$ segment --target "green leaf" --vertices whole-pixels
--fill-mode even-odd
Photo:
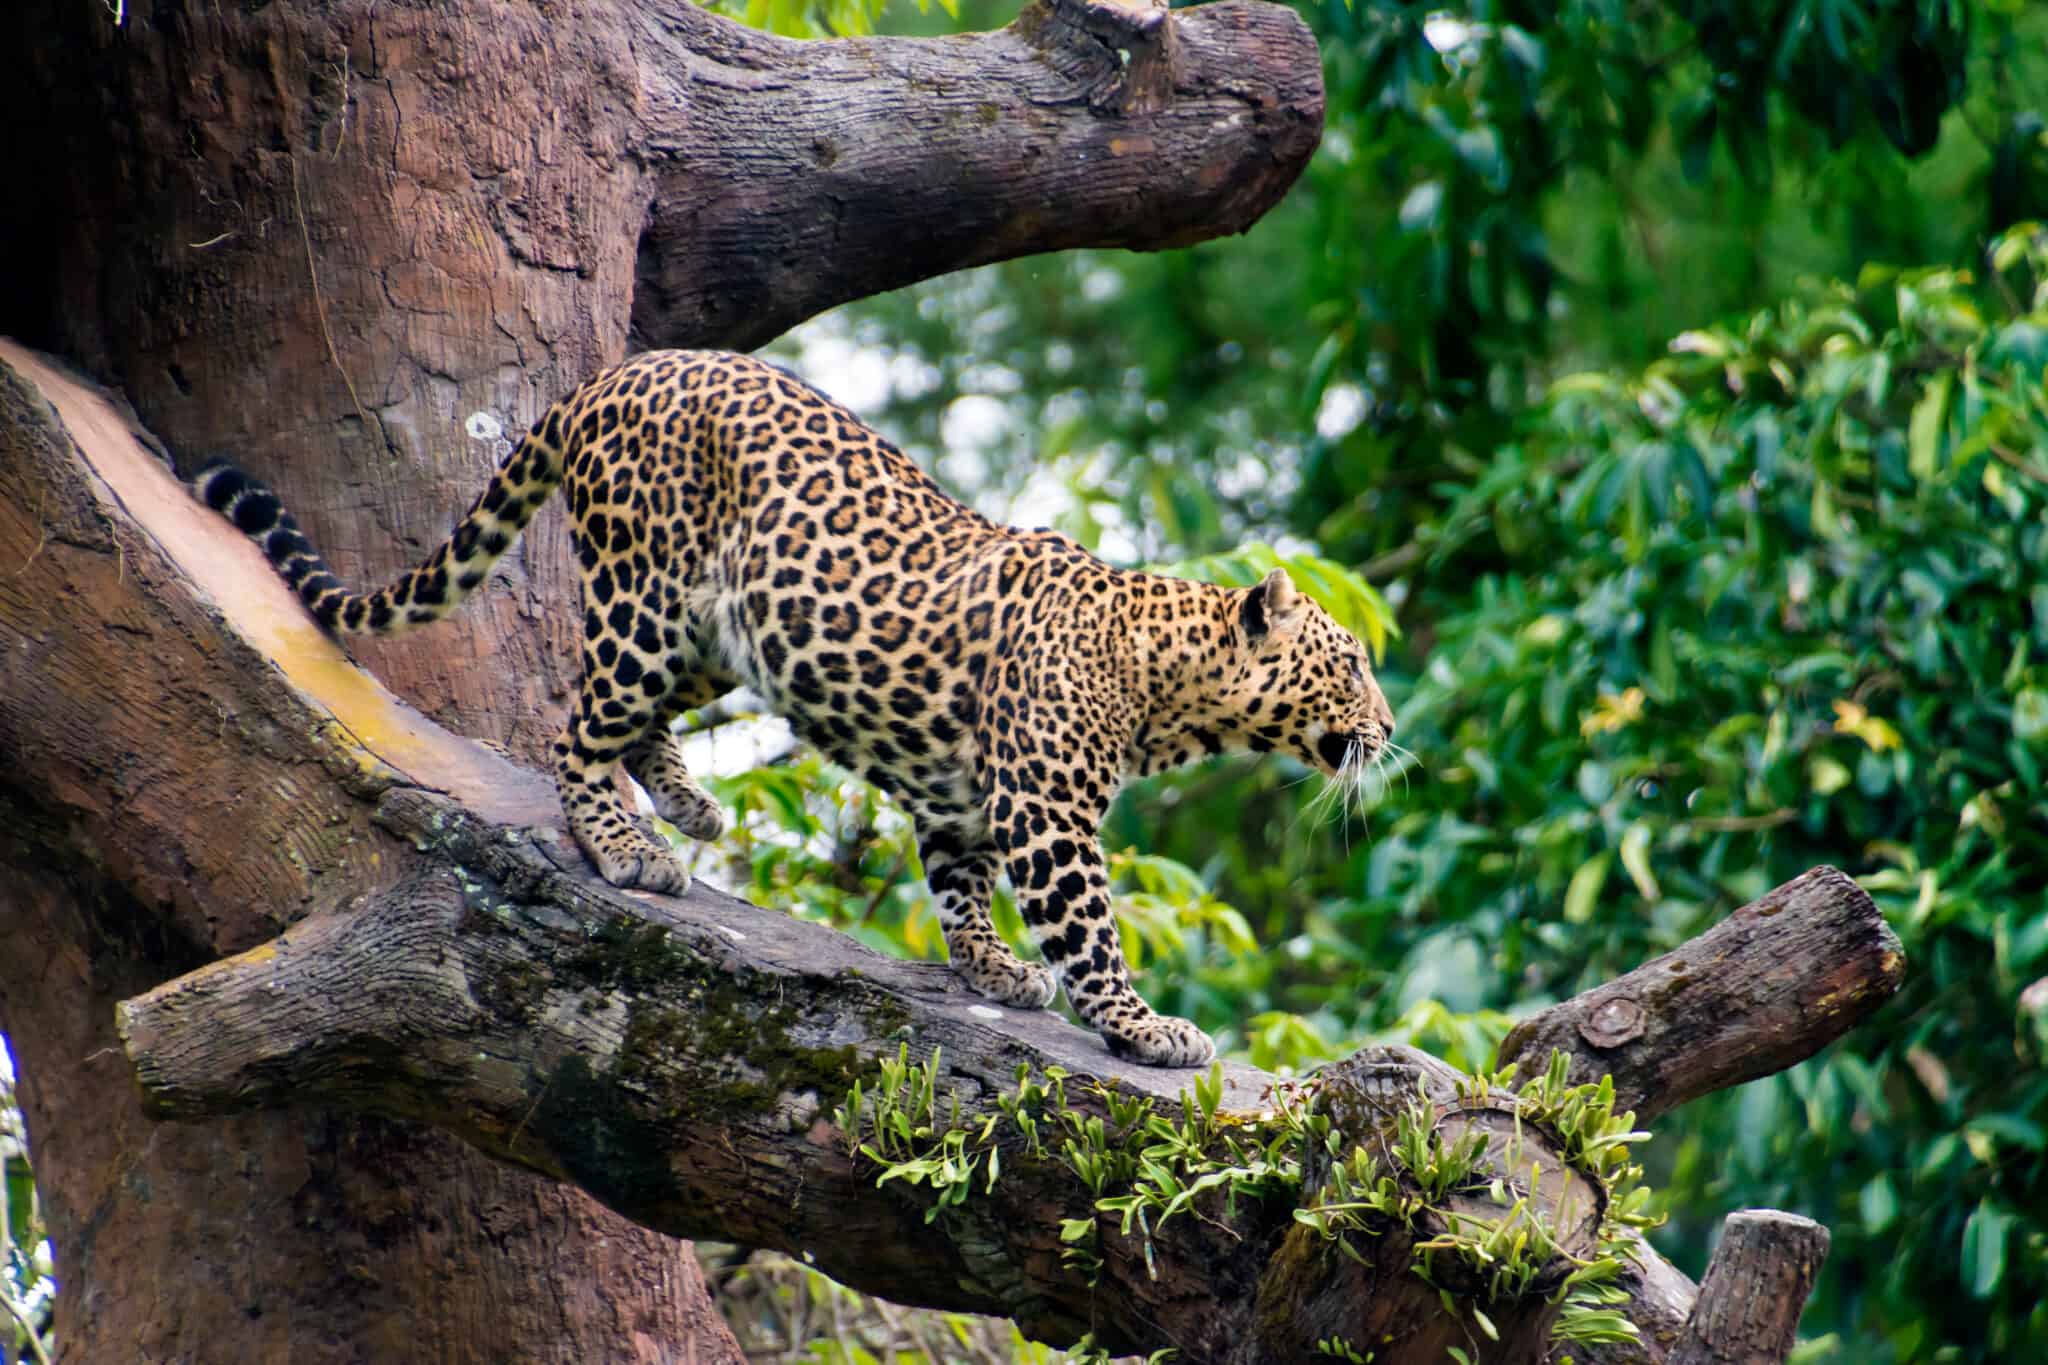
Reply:
[[[1308,553],[1280,555],[1270,545],[1252,541],[1232,551],[1153,566],[1158,573],[1234,587],[1252,587],[1274,568],[1286,568],[1298,588],[1325,609],[1338,624],[1364,641],[1376,658],[1383,655],[1388,639],[1400,636],[1393,611],[1379,591],[1355,571],[1328,559]]]
[[[2036,1122],[2015,1114],[1989,1114],[1975,1117],[1966,1126],[1966,1131],[1988,1135],[2010,1146],[2015,1146],[2036,1154],[2048,1149],[2048,1133]]]
[[[2048,690],[2036,688],[2023,688],[2015,695],[2012,710],[2012,725],[2014,736],[2023,743],[2036,744],[2048,741]]]
[[[1563,918],[1568,924],[1585,924],[1592,918],[1600,893],[1604,886],[1613,858],[1612,852],[1603,850],[1582,864],[1574,873],[1567,887],[1563,905]]]
[[[1620,858],[1641,897],[1649,902],[1662,899],[1662,891],[1651,867],[1649,856],[1650,828],[1646,823],[1639,821],[1630,825],[1624,833],[1620,846]]]
[[[1990,1298],[2004,1278],[2008,1232],[2016,1220],[2014,1214],[1992,1203],[1988,1197],[1978,1204],[1964,1227],[1961,1263],[1961,1277],[1972,1296],[1981,1299]]]
[[[1808,763],[1808,778],[1811,789],[1818,795],[1830,796],[1847,786],[1852,779],[1851,771],[1840,761],[1826,754],[1816,754]]]
[[[1881,1234],[1892,1225],[1898,1211],[1898,1200],[1888,1175],[1880,1173],[1864,1185],[1859,1197],[1859,1212],[1864,1231],[1870,1234]]]
[[[1913,408],[1909,424],[1909,471],[1923,484],[1934,479],[1941,468],[1941,443],[1946,421],[1953,376],[1950,371],[1941,371],[1930,380],[1922,397]]]

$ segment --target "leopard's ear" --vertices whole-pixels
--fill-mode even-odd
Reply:
[[[1274,630],[1283,629],[1299,619],[1305,602],[1285,570],[1276,567],[1256,586],[1248,590],[1240,608],[1240,619],[1249,640],[1256,643]]]

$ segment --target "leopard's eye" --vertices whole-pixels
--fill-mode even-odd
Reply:
[[[1365,674],[1363,664],[1357,656],[1351,656],[1348,660],[1351,674],[1354,682],[1362,686],[1365,681]]]

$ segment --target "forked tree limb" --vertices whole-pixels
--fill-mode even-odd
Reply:
[[[1033,1160],[1005,1127],[1001,1178],[931,1225],[925,1197],[877,1181],[878,1167],[849,1153],[831,1111],[898,1046],[917,1058],[941,1050],[940,1090],[970,1132],[994,1116],[1021,1063],[1040,1075],[1052,1065],[1173,1106],[1188,1077],[1116,1063],[1094,1038],[1049,1014],[1000,1010],[975,1000],[942,967],[887,959],[838,934],[699,890],[679,900],[622,894],[593,881],[563,837],[480,822],[444,796],[393,786],[378,801],[377,821],[440,866],[363,905],[304,922],[273,942],[175,981],[121,1006],[120,1029],[152,1113],[190,1119],[315,1100],[448,1126],[492,1154],[580,1184],[629,1217],[665,1231],[791,1251],[852,1286],[900,1300],[1012,1316],[1034,1335],[1068,1341],[1084,1329],[1129,1350],[1176,1346],[1189,1361],[1265,1362],[1298,1359],[1316,1339],[1373,1340],[1407,1322],[1412,1353],[1381,1354],[1388,1363],[1437,1359],[1454,1343],[1478,1361],[1523,1362],[1540,1348],[1550,1309],[1539,1300],[1487,1308],[1501,1338],[1477,1337],[1469,1321],[1437,1320],[1435,1290],[1401,1273],[1410,1244],[1398,1235],[1362,1241],[1371,1265],[1351,1264],[1271,1208],[1210,1206],[1146,1239],[1117,1236],[1115,1218],[1097,1218],[1105,1262],[1096,1285],[1060,1262],[1059,1219],[1089,1216],[1090,1191],[1059,1161]],[[1353,1109],[1326,1101],[1343,1131],[1366,1141],[1422,1081],[1444,1103],[1456,1074],[1421,1054],[1375,1047],[1331,1070]],[[1645,1342],[1618,1350],[1575,1349],[1579,1361],[1658,1361],[1693,1305],[1690,1286],[1645,1248],[1642,1278],[1666,1297],[1644,1305]],[[1243,1117],[1271,1109],[1270,1076],[1235,1066],[1225,1071],[1225,1110]]]
[[[526,897],[571,897],[588,917],[616,895],[581,878],[573,849],[546,835],[533,845],[477,838],[436,802],[417,793],[392,792],[380,806],[380,819],[416,840],[446,840],[442,853],[470,870],[486,912],[425,941],[377,946],[379,933],[428,934],[417,902],[360,913],[349,923],[360,947],[333,955],[295,930],[289,946],[238,969],[228,964],[128,1006],[129,1047],[142,1062],[145,1091],[169,1113],[287,1102],[312,1078],[324,1097],[448,1123],[459,1097],[463,1131],[491,1151],[584,1181],[634,1217],[650,1217],[637,1186],[621,1191],[617,1182],[677,1178],[703,1164],[709,1184],[651,1214],[675,1230],[812,1253],[829,1273],[878,1293],[1018,1316],[1028,1329],[1054,1338],[1076,1331],[1082,1307],[1060,1295],[1074,1280],[1059,1270],[1047,1222],[1085,1212],[1087,1193],[1011,1154],[1003,1196],[971,1207],[992,1221],[935,1234],[918,1223],[916,1202],[877,1196],[871,1168],[840,1164],[816,1098],[770,1082],[796,1058],[827,1055],[840,1084],[895,1042],[945,1048],[948,1076],[973,1126],[1019,1060],[1113,1078],[1120,1088],[1170,1098],[1180,1078],[1112,1063],[1093,1040],[1043,1014],[1000,1012],[971,1000],[939,969],[878,958],[844,939],[698,892],[680,902],[644,901],[632,916],[673,928],[636,946],[624,938],[635,918],[558,920],[534,946],[445,995],[455,1001],[479,998],[549,1021],[585,1021],[597,1038],[508,1043],[531,1067],[547,1056],[593,1058],[573,1076],[620,1075],[640,1107],[589,1141],[559,1128],[564,1121],[602,1121],[586,1087],[573,1105],[554,1106],[530,1085],[505,1093],[482,1121],[475,1114],[482,1085],[465,1067],[472,1039],[461,1030],[445,1045],[453,1067],[391,1064],[415,1050],[374,1002],[351,1005],[370,1024],[359,1034],[330,1016],[312,1033],[289,1041],[304,1056],[280,1057],[269,1013],[298,1010],[303,999],[333,1000],[336,986],[362,975],[359,995],[400,1002],[436,1037],[429,979],[482,952],[509,926],[483,888],[502,880]],[[1336,1262],[1334,1276],[1297,1274],[1307,1233],[1293,1229],[1273,1243],[1271,1226],[1254,1223],[1233,1233],[1245,1240],[1163,1238],[1156,1281],[1129,1245],[1109,1262],[1108,1286],[1087,1296],[1094,1327],[1134,1348],[1180,1343],[1190,1359],[1284,1360],[1316,1338],[1341,1335],[1346,1309],[1362,1339],[1434,1299],[1418,1285],[1382,1275],[1379,1298],[1344,1288],[1344,1276],[1364,1272]],[[605,993],[612,954],[657,963],[686,933],[716,965],[707,975],[751,996],[773,995],[804,1013],[774,1015],[768,1026],[727,1018],[714,1025],[731,1057],[689,1056],[697,1032],[670,1019],[671,1038],[636,1023],[640,992]],[[1696,1307],[1694,1286],[1646,1248],[1628,1282],[1642,1340],[1629,1346],[1572,1348],[1581,1365],[1663,1361]],[[1475,1359],[1527,1359],[1491,1351],[1527,1348],[1543,1318],[1514,1319],[1495,1310],[1503,1341],[1478,1343],[1454,1322],[1435,1322],[1417,1341],[1465,1346]],[[768,1151],[739,1117],[675,1119],[733,1087],[759,1100],[774,1092]],[[589,973],[603,1005],[590,1006],[565,984],[551,1005],[518,1005],[566,955]],[[1444,1095],[1453,1074],[1428,1058],[1370,1049],[1345,1066],[1421,1076]],[[1247,1282],[1270,1311],[1258,1317],[1278,1339],[1265,1339],[1215,1304],[1216,1286]],[[214,1055],[178,1054],[175,1076],[153,1055],[147,1029],[169,1038],[206,1037]],[[655,1061],[629,1055],[634,1036],[676,1049],[662,1064],[677,1069],[662,1087],[632,1072]],[[1233,1067],[1225,1104],[1241,1111],[1265,1104],[1265,1077]],[[775,1173],[738,1207],[707,1202],[732,1198],[738,1168]],[[505,1066],[508,1041],[494,1038],[474,1046],[477,1069]],[[1786,933],[1803,938],[1801,918],[1836,902],[1794,897]],[[833,1214],[821,1224],[784,1221],[802,1210],[805,1191]],[[1235,1342],[1243,1354],[1212,1358],[1200,1343]],[[1146,1335],[1146,1323],[1173,1323],[1172,1335]],[[1389,1241],[1372,1248],[1398,1261],[1402,1248]],[[754,1063],[741,1060],[760,1038],[769,1041]],[[875,1236],[843,1244],[847,1228]],[[746,1153],[739,1168],[718,1154]],[[660,1114],[679,1126],[663,1136]],[[604,1159],[578,1158],[586,1146]]]
[[[1095,1038],[1050,1015],[999,1010],[967,995],[943,967],[881,958],[840,935],[701,890],[675,900],[620,893],[596,880],[553,824],[552,800],[531,774],[422,720],[353,669],[240,538],[188,500],[105,401],[33,356],[0,347],[0,564],[12,572],[0,590],[19,635],[0,668],[32,667],[46,692],[80,691],[79,722],[43,734],[9,780],[43,784],[68,836],[134,850],[108,866],[172,924],[202,925],[219,896],[274,896],[297,876],[295,898],[271,902],[285,932],[125,1002],[120,1028],[147,1101],[158,1113],[193,1118],[305,1103],[407,1115],[456,1131],[485,1151],[579,1184],[647,1226],[802,1253],[852,1285],[915,1301],[1002,1314],[1055,1341],[1092,1328],[1105,1343],[1245,1364],[1296,1358],[1305,1333],[1348,1337],[1390,1324],[1381,1312],[1416,1290],[1406,1272],[1346,1283],[1354,1263],[1304,1238],[1283,1207],[1213,1199],[1143,1238],[1125,1235],[1065,1162],[1033,1156],[1001,1125],[1002,1177],[928,1223],[929,1199],[850,1154],[832,1115],[851,1082],[903,1047],[919,1059],[942,1047],[938,1086],[973,1128],[1014,1085],[1017,1066],[1066,1068],[1076,1103],[1094,1104],[1080,1076],[1153,1098],[1169,1114],[1187,1076],[1118,1064]],[[1441,1064],[1403,1050],[1368,1050],[1337,1073],[1332,1092],[1355,1096],[1338,1131],[1361,1144],[1385,1140],[1371,1097],[1419,1079],[1441,1103],[1448,1079]],[[108,631],[69,629],[65,604],[88,600],[124,634],[150,639],[144,674],[109,692]],[[1503,1341],[1465,1337],[1472,1358],[1506,1365],[1542,1328],[1541,1300],[1489,1308]],[[138,735],[170,733],[185,746],[107,791],[94,744],[130,753]],[[1755,932],[1782,935],[1785,974],[1819,943],[1796,929],[1824,900],[1781,898]],[[1225,1070],[1224,1108],[1241,1120],[1270,1106],[1272,1077],[1236,1066]],[[1092,1220],[1100,1241],[1099,1283],[1062,1263],[1061,1219]],[[1646,1251],[1645,1282],[1690,1313],[1689,1285]],[[1580,1361],[1665,1360],[1671,1339],[1650,1330],[1635,1355],[1576,1352]],[[11,712],[31,690],[28,674],[0,674]],[[1802,1033],[1808,1051],[1840,1032],[1843,1014]],[[1447,1325],[1429,1318],[1411,1339],[1439,1347]],[[1780,1039],[1728,1044],[1791,1060]],[[1804,972],[1827,977],[1839,964],[1806,957]],[[1391,1235],[1364,1251],[1402,1259]],[[1883,990],[1853,992],[1866,1013]],[[262,836],[222,838],[226,823]]]

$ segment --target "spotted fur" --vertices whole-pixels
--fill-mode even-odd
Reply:
[[[1117,1054],[1155,1065],[1198,1066],[1213,1057],[1212,1042],[1190,1022],[1156,1015],[1132,989],[1119,946],[1097,827],[1121,781],[1224,751],[1279,750],[1334,776],[1378,756],[1394,724],[1361,645],[1279,573],[1240,591],[1106,566],[1061,534],[997,526],[953,499],[853,415],[780,370],[748,357],[719,353],[649,352],[597,376],[550,408],[520,442],[443,545],[384,590],[356,595],[340,584],[270,490],[233,467],[215,463],[195,476],[195,492],[255,540],[321,623],[334,632],[396,633],[445,617],[485,582],[491,568],[557,486],[565,490],[583,589],[583,684],[554,761],[568,827],[609,883],[679,893],[690,878],[670,849],[631,820],[613,776],[621,764],[649,793],[659,814],[695,838],[716,837],[722,814],[686,769],[669,722],[742,683],[759,692],[823,753],[892,793],[910,813],[953,965],[976,990],[1011,1007],[1044,1007],[1062,983],[1073,1006]],[[1019,961],[992,927],[988,899],[1006,873],[1047,966]]]

